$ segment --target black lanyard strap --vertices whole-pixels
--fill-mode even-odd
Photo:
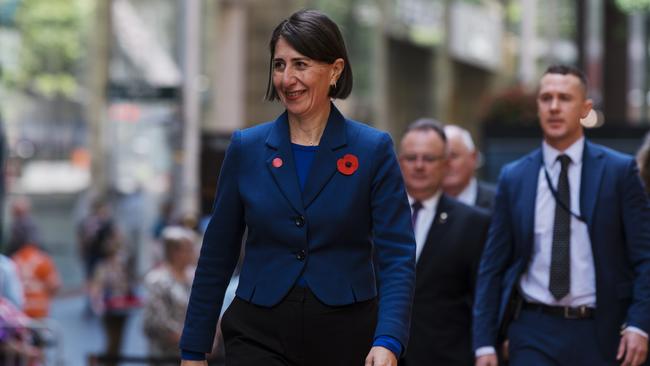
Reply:
[[[549,173],[543,160],[542,164],[548,186],[557,204],[558,204],[567,212],[578,220],[582,222],[586,223],[586,219],[582,216],[573,212],[570,208],[570,203],[563,202],[559,197],[557,191],[553,185]]]

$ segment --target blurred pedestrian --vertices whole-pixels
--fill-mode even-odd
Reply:
[[[180,357],[178,347],[188,304],[193,274],[192,270],[196,262],[196,246],[197,237],[194,232],[189,229],[178,226],[168,226],[160,232],[164,247],[164,259],[162,264],[148,273],[145,278],[145,287],[147,291],[147,299],[144,306],[143,319],[144,330],[149,340],[150,350],[150,355],[157,357]]]
[[[448,140],[448,144],[450,152],[449,159],[449,167],[443,183],[444,192],[449,195],[468,205],[473,205],[492,211],[494,204],[495,186],[479,180],[475,177],[476,171],[479,165],[479,152],[476,147],[469,131],[459,126],[450,124],[445,126],[444,130]]]
[[[0,295],[0,365],[7,366],[19,366],[28,365],[33,366],[42,365],[44,350],[37,345],[37,335],[31,327],[32,320],[17,308],[8,300]]]
[[[24,291],[15,265],[12,259],[0,253],[0,296],[8,300],[18,309],[22,309],[24,305]]]
[[[84,263],[84,268],[87,282],[91,279],[95,270],[97,263],[105,257],[108,249],[117,238],[117,227],[114,221],[111,209],[107,202],[100,198],[93,201],[90,213],[79,222],[77,229],[77,234],[79,246],[79,250]]]
[[[128,255],[123,245],[119,235],[114,235],[112,240],[106,243],[105,256],[96,265],[89,286],[89,295],[92,308],[96,314],[101,316],[106,338],[105,354],[112,358],[120,355],[124,328],[129,316],[134,308],[140,305],[139,299],[135,293],[129,274],[128,265]]]
[[[442,182],[449,167],[449,151],[445,131],[440,123],[431,119],[420,119],[410,124],[400,143],[399,160],[411,206],[416,243],[416,283],[408,351],[400,361],[401,366],[443,365],[448,366],[472,366],[474,360],[471,344],[471,325],[473,296],[477,269],[489,224],[489,217],[487,211],[464,204],[442,192]]]
[[[24,311],[28,316],[38,319],[48,317],[51,299],[60,288],[61,282],[56,266],[49,254],[44,251],[36,241],[39,237],[36,226],[31,218],[30,210],[31,205],[27,197],[19,197],[12,202],[12,213],[11,240],[13,249],[11,257],[14,263],[24,291]]]
[[[24,243],[40,243],[40,239],[38,229],[31,215],[31,202],[27,197],[21,196],[13,199],[11,205],[11,221],[9,237],[8,253],[11,255],[21,247]]]
[[[50,255],[41,249],[34,243],[25,243],[17,249],[11,257],[14,262],[24,290],[24,305],[23,310],[29,316],[36,319],[45,318],[49,315],[50,303],[52,298],[60,288],[61,282],[58,271],[55,264]]]
[[[191,294],[181,345],[185,366],[206,364],[205,354],[210,352],[225,291],[238,259],[244,228],[248,229],[245,254],[235,299],[223,316],[222,324],[227,364],[240,365],[395,365],[407,344],[415,274],[415,247],[408,203],[401,174],[389,135],[344,117],[330,100],[349,96],[352,86],[352,73],[344,42],[337,25],[323,13],[301,9],[279,24],[271,35],[267,100],[281,100],[287,110],[274,121],[234,133],[221,170],[212,217],[206,231]],[[373,267],[373,254],[378,266]]]
[[[497,365],[496,347],[507,336],[511,366],[546,365],[641,365],[646,361],[650,328],[650,207],[633,158],[590,142],[585,138],[580,119],[585,118],[592,108],[592,100],[588,98],[586,78],[581,70],[571,66],[557,65],[549,67],[541,78],[537,96],[538,115],[543,135],[542,147],[504,167],[500,176],[492,221],[479,269],[474,310],[474,344],[478,366]]]
[[[646,135],[643,143],[637,154],[637,161],[639,168],[640,175],[644,184],[646,192],[650,195],[650,131]]]

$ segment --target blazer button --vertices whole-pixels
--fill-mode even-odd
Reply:
[[[296,226],[299,227],[303,227],[305,223],[305,220],[303,216],[296,216],[294,220]]]
[[[296,258],[301,261],[303,261],[305,259],[306,255],[305,251],[303,250],[301,250],[296,253]]]

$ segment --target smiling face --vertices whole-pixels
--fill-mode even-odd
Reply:
[[[405,134],[400,145],[399,161],[405,183],[406,189],[410,196],[417,200],[425,200],[431,197],[439,190],[447,169],[446,146],[439,134],[433,130],[412,130]]]
[[[277,41],[272,62],[272,79],[273,85],[281,101],[286,108],[290,117],[307,118],[321,114],[329,109],[329,96],[330,86],[335,84],[343,68],[344,63],[342,59],[338,59],[329,64],[311,59],[299,53],[281,37]]]
[[[586,91],[579,78],[570,74],[564,74],[547,73],[542,77],[537,98],[538,115],[545,139],[547,143],[558,150],[563,151],[584,135],[580,121],[581,118],[585,118],[591,109],[592,101],[586,97]]]

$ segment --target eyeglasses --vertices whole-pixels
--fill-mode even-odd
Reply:
[[[432,155],[426,154],[422,155],[412,154],[405,154],[400,156],[400,160],[401,159],[408,163],[416,163],[419,158],[423,163],[428,164],[432,164],[438,161],[444,160],[446,156],[442,155]]]

